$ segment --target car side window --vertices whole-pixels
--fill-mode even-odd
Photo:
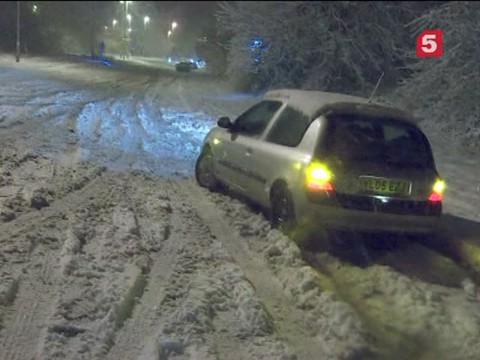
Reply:
[[[300,111],[288,106],[282,112],[269,133],[266,140],[270,142],[285,146],[294,147],[298,145],[302,139],[305,132],[310,124],[310,120],[308,116],[304,114]]]
[[[278,109],[281,107],[282,103],[279,101],[263,101],[255,105],[238,117],[234,124],[233,130],[244,135],[251,136],[257,136],[261,135],[268,124]]]

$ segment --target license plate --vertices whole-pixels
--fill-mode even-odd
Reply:
[[[411,191],[411,182],[406,180],[398,179],[392,179],[379,177],[365,176],[360,176],[359,178],[361,187],[363,191],[371,193],[381,194],[388,195],[401,195],[405,196],[410,195]]]

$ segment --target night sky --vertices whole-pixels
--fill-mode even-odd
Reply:
[[[218,2],[214,1],[159,1],[154,3],[156,8],[160,13],[164,12],[168,14],[178,22],[179,26],[186,26],[185,31],[197,31],[202,29],[205,25],[214,21],[214,12],[216,11]]]

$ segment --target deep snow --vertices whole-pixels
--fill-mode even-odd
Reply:
[[[202,138],[220,115],[236,116],[256,99],[248,95],[232,93],[227,83],[203,73],[177,74],[165,65],[144,67],[141,60],[107,66],[71,59],[24,58],[17,64],[12,56],[0,56],[0,314],[0,359],[450,359],[478,359],[480,355],[480,295],[477,290],[480,279],[480,159],[453,143],[446,143],[430,122],[423,125],[433,145],[437,165],[448,185],[445,201],[445,237],[435,242],[412,242],[386,250],[346,249],[345,254],[302,251],[286,237],[270,228],[263,215],[230,195],[209,193],[195,184],[191,174]]]

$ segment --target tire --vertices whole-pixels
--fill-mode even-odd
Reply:
[[[291,193],[285,184],[277,185],[272,189],[270,199],[270,222],[272,228],[280,230],[283,234],[287,236],[302,249],[313,249],[314,247],[313,239],[311,230],[308,224],[301,224],[296,217],[295,212],[294,205]]]
[[[333,229],[329,229],[326,233],[326,251],[335,256],[342,256],[345,250],[356,246],[356,241],[352,240],[353,234],[349,236],[348,232]]]
[[[291,194],[286,185],[277,185],[272,190],[270,198],[271,207],[270,210],[270,221],[272,228],[278,229],[288,236],[291,235],[296,226],[296,220],[293,202]]]
[[[211,191],[216,191],[220,188],[220,184],[216,177],[214,173],[214,162],[213,155],[210,149],[207,148],[203,149],[196,162],[195,167],[195,177],[197,182],[199,186],[206,188]]]

